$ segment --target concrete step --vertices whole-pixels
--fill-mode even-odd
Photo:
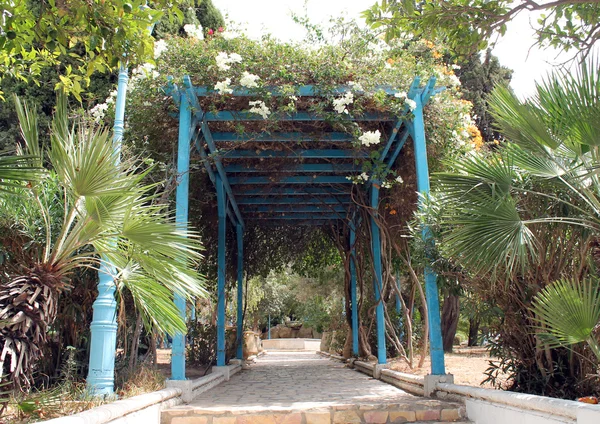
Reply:
[[[199,408],[192,405],[185,405],[162,411],[161,424],[345,424],[349,423],[366,424],[408,423],[423,424],[446,423],[451,422],[466,423],[464,406],[459,404],[429,399],[417,399],[413,401],[393,404],[333,405],[327,408],[309,409],[291,409],[265,406],[264,408],[256,407],[251,409],[229,408]]]

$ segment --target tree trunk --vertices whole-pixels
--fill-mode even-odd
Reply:
[[[452,348],[457,329],[459,317],[459,297],[456,295],[450,294],[445,298],[441,315],[441,326],[444,352],[452,352]]]
[[[468,342],[468,346],[477,346],[478,344],[478,336],[480,321],[478,318],[469,318],[469,327]]]

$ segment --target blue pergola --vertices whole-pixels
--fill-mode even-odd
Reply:
[[[353,353],[358,355],[358,330],[355,251],[356,230],[361,223],[353,212],[357,206],[351,200],[352,182],[346,176],[361,173],[355,161],[369,156],[367,151],[363,152],[352,147],[353,136],[340,132],[261,132],[249,133],[221,132],[214,130],[216,121],[240,123],[263,120],[259,114],[235,111],[203,111],[200,98],[216,94],[211,89],[194,86],[187,75],[179,86],[171,80],[167,90],[179,108],[178,168],[178,184],[176,194],[176,220],[184,228],[188,222],[190,151],[195,148],[216,190],[218,213],[218,255],[217,366],[225,366],[225,259],[226,225],[228,219],[235,229],[237,238],[237,357],[242,360],[243,276],[243,251],[244,231],[248,221],[258,225],[321,225],[341,221],[350,228],[349,245],[351,252],[351,289]],[[389,129],[379,150],[381,158],[388,170],[392,168],[408,138],[413,140],[418,191],[425,195],[430,191],[423,113],[423,108],[431,97],[442,89],[435,88],[436,79],[432,78],[422,87],[417,76],[406,95],[416,102],[412,120],[386,113],[369,113],[345,118],[350,120],[384,123]],[[432,375],[445,375],[440,322],[440,312],[436,275],[429,267],[424,271],[429,315]],[[371,222],[371,240],[374,263],[374,290],[376,303],[377,353],[379,363],[386,363],[384,307],[380,292],[382,273],[380,231],[373,216]],[[172,380],[185,380],[185,334],[174,336],[172,352]],[[289,114],[278,114],[268,118],[293,122],[321,122],[326,118],[305,111]],[[367,184],[371,206],[376,215],[379,202],[380,181],[370,180]],[[282,144],[290,145],[288,149],[243,149],[243,143]],[[297,96],[319,96],[319,91],[313,86],[297,86]],[[329,148],[295,148],[296,142],[329,143]],[[263,165],[273,159],[286,163],[274,173]],[[176,303],[183,318],[186,314],[185,300],[178,296]],[[256,96],[251,91],[238,89],[231,94],[238,97]],[[240,144],[242,148],[220,149],[221,143]],[[387,95],[393,96],[397,91],[383,87]],[[273,96],[281,95],[275,87],[270,90]],[[344,94],[349,88],[340,87],[336,91]],[[424,229],[422,237],[430,238],[428,229]]]

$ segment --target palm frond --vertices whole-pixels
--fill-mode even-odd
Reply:
[[[600,323],[600,290],[597,283],[590,279],[580,282],[573,279],[563,279],[554,282],[540,291],[534,299],[531,308],[545,342],[549,347],[568,346],[587,341],[596,353],[597,345],[594,334],[594,330]]]

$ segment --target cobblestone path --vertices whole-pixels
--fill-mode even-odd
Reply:
[[[341,405],[398,403],[422,400],[395,387],[348,368],[340,362],[323,357],[311,352],[273,352],[261,357],[250,368],[232,376],[230,380],[199,396],[190,404],[191,407],[215,410],[231,409],[233,407],[249,411],[264,409],[266,405],[270,410],[285,409],[306,409],[327,407]]]

